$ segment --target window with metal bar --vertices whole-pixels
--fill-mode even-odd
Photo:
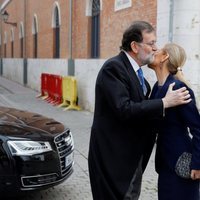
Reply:
[[[53,45],[53,50],[54,52],[53,57],[55,58],[59,58],[60,56],[60,33],[59,18],[59,12],[57,6],[55,9],[55,27],[53,31],[53,38],[54,36]]]
[[[91,30],[91,57],[94,58],[98,58],[100,53],[100,1],[98,0],[93,0],[92,5],[92,20],[91,27],[92,25]]]

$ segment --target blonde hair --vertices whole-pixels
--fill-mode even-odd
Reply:
[[[184,49],[180,46],[174,43],[169,43],[165,45],[163,49],[169,56],[169,57],[167,65],[169,72],[174,75],[177,79],[183,82],[189,87],[190,85],[187,80],[186,80],[182,71],[182,68],[185,63],[186,59],[186,54]]]

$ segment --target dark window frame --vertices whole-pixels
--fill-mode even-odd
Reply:
[[[23,58],[24,52],[24,41],[23,37],[21,38],[20,39],[20,57]]]
[[[14,41],[12,39],[11,44],[11,58],[14,58]]]
[[[35,33],[33,35],[33,58],[37,58],[38,56],[38,40],[37,25],[35,17],[34,19],[34,25]]]
[[[100,0],[93,0],[92,5],[92,14],[91,31],[91,57],[94,58],[99,58],[100,54]]]
[[[53,58],[60,58],[60,32],[59,17],[59,11],[57,6],[55,9],[55,28],[53,30]]]
[[[8,44],[4,43],[4,58],[8,57],[7,56],[7,45]]]
[[[33,57],[36,58],[38,57],[38,34],[36,33],[37,34],[33,34]]]

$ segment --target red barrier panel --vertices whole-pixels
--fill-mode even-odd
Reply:
[[[54,92],[54,78],[52,74],[49,74],[48,78],[47,82],[48,80],[47,85],[48,90],[47,88],[48,92],[48,98],[45,99],[46,101],[50,103],[50,102],[54,100],[53,92],[54,94],[53,90]]]
[[[54,91],[54,103],[52,104],[57,105],[62,103],[62,76],[58,75],[54,75],[55,84]]]
[[[37,97],[41,97],[44,98],[48,97],[48,80],[49,74],[45,73],[42,73],[41,76],[41,94]]]
[[[48,99],[47,97],[46,101],[54,105],[58,105],[58,104],[62,103],[62,77],[60,75],[56,75],[50,74],[48,81],[48,86],[49,92]]]
[[[43,73],[41,75],[41,94],[38,96],[36,97],[40,97],[49,103],[54,104],[52,105],[57,105],[61,104],[63,99],[62,94],[62,76],[58,75]]]

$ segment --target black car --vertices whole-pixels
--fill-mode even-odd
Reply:
[[[73,156],[74,144],[72,135],[69,128],[67,128],[59,122],[38,114],[11,108],[0,107],[0,195],[14,194],[29,191],[44,189],[59,184],[68,178],[73,173]]]

